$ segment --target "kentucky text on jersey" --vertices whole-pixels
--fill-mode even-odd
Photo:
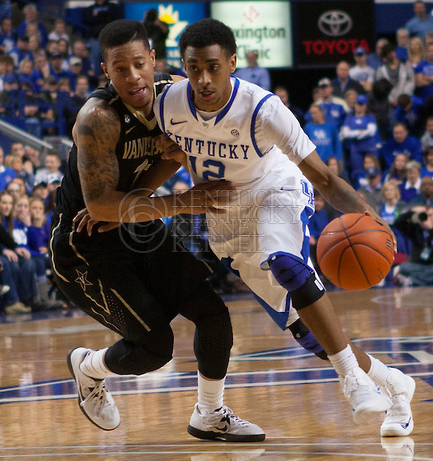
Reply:
[[[175,135],[174,137],[175,141],[182,150],[187,153],[193,153],[192,149],[194,145],[197,149],[196,154],[202,154],[214,157],[236,159],[243,158],[241,159],[248,160],[248,155],[249,145],[239,144],[241,145],[233,144],[220,143],[212,141],[208,141]]]
[[[159,154],[160,152],[154,142],[153,138],[144,137],[139,139],[134,139],[130,141],[125,142],[123,155],[122,159],[136,159],[145,156],[153,156]]]

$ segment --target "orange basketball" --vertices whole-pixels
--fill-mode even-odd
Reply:
[[[390,234],[387,229],[370,216],[358,213],[349,213],[335,219],[326,226],[318,240],[316,253],[318,263],[323,273],[334,285],[347,290],[363,290],[376,285],[385,278],[391,267],[394,257],[394,245]]]

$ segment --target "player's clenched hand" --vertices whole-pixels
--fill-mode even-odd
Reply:
[[[231,203],[235,195],[235,188],[230,181],[210,181],[212,182],[203,183],[195,186],[188,191],[180,195],[179,198],[181,206],[190,209],[184,213],[198,214],[204,212],[221,213],[225,212],[224,208]]]
[[[174,160],[181,164],[185,163],[186,158],[186,154],[180,149],[178,145],[174,142],[173,142],[167,135],[163,134],[154,138],[155,142],[158,147],[163,153],[161,157],[165,160]]]

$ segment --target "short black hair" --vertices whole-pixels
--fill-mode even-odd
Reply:
[[[99,42],[103,59],[105,62],[107,49],[123,45],[135,41],[142,41],[146,50],[150,52],[150,47],[148,34],[142,23],[133,20],[119,19],[121,20],[116,20],[106,25],[101,31],[99,35]]]
[[[181,56],[183,59],[186,48],[189,46],[197,48],[201,48],[217,44],[230,56],[236,53],[237,46],[234,34],[231,28],[216,19],[206,18],[188,26],[182,34],[179,40],[179,47]]]

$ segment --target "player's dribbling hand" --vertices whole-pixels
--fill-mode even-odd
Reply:
[[[397,240],[395,235],[388,223],[385,222],[381,217],[377,215],[373,216],[370,212],[366,211],[364,214],[371,217],[377,221],[380,224],[386,228],[391,236],[393,242],[394,248],[394,253],[397,253]]]

